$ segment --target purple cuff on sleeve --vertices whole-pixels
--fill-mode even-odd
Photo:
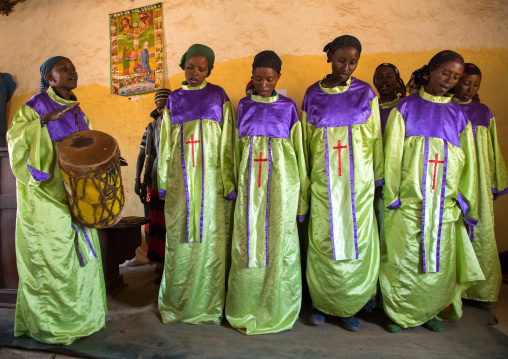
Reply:
[[[386,208],[389,208],[387,209],[393,210],[399,208],[401,204],[400,201],[400,199],[398,199]]]
[[[297,215],[297,221],[301,223],[305,221],[306,219],[306,215]]]
[[[469,209],[469,207],[465,200],[463,198],[459,192],[458,197],[458,199],[457,200],[460,206],[463,213],[464,221],[465,219],[466,223],[473,227],[476,226],[477,222],[477,220],[475,220],[467,219],[467,213]]]
[[[161,189],[159,191],[159,199],[161,199],[165,198],[166,192],[165,190]]]
[[[497,196],[502,196],[507,194],[508,192],[508,188],[505,189],[499,192],[498,192],[497,188],[492,187],[492,193],[499,195]]]
[[[375,181],[375,187],[378,187],[384,185],[385,181],[384,179],[380,179],[380,180]]]
[[[51,175],[42,171],[36,169],[27,164],[28,169],[33,179],[39,182],[45,181],[51,177]]]
[[[234,190],[230,192],[225,198],[227,200],[232,200],[236,199],[237,195],[237,194],[236,190]]]

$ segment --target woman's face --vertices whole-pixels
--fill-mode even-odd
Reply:
[[[389,66],[382,66],[376,70],[374,77],[374,85],[381,96],[386,96],[395,95],[395,90],[397,83],[396,75],[394,70]]]
[[[280,78],[281,74],[277,73],[277,71],[271,68],[265,67],[258,67],[253,70],[253,75],[252,82],[256,90],[258,95],[264,98],[271,97],[278,81]]]
[[[189,57],[186,62],[185,69],[185,77],[187,82],[191,87],[195,87],[200,86],[208,75],[208,61],[204,56],[196,54]]]
[[[439,67],[430,73],[430,78],[425,90],[428,93],[435,96],[442,96],[455,86],[459,80],[463,72],[464,68],[464,64],[460,63],[456,61],[448,61],[439,66]]]
[[[463,102],[467,102],[473,98],[478,91],[480,87],[481,81],[481,77],[478,75],[468,75],[460,79],[455,87],[455,95],[459,100]]]
[[[69,91],[74,89],[77,87],[78,75],[76,71],[75,67],[71,61],[66,58],[62,58],[56,62],[51,71],[47,73],[46,78],[47,76],[48,81],[52,87],[58,90],[65,90]]]
[[[334,82],[339,84],[339,86],[343,86],[350,77],[357,67],[360,56],[358,50],[353,47],[347,46],[338,49],[331,55],[332,73],[331,78]]]

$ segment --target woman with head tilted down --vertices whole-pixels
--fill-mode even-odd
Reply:
[[[376,291],[379,263],[378,233],[373,204],[375,193],[379,192],[383,183],[383,150],[377,98],[369,85],[351,76],[358,64],[362,47],[359,40],[348,34],[337,38],[325,47],[328,61],[332,63],[332,73],[308,88],[302,107],[302,119],[306,144],[311,186],[308,259],[307,264],[307,281],[315,310],[310,317],[311,324],[320,325],[325,321],[323,313],[340,317],[346,330],[357,331],[361,325],[354,315],[372,301]]]
[[[185,72],[185,78],[182,87],[169,95],[163,117],[159,146],[158,169],[159,198],[165,199],[166,241],[165,263],[158,302],[162,320],[165,324],[177,322],[220,324],[225,298],[226,248],[225,199],[232,200],[236,198],[234,171],[234,116],[230,100],[223,89],[206,81],[213,67],[214,54],[211,48],[196,43],[183,55],[180,65]]]
[[[103,328],[107,311],[104,281],[98,236],[95,229],[85,228],[72,219],[58,161],[58,148],[63,139],[78,130],[77,122],[82,130],[91,128],[89,119],[81,110],[72,90],[76,88],[78,77],[75,67],[68,58],[58,56],[50,59],[41,66],[40,93],[34,96],[17,111],[7,134],[11,166],[17,181],[16,253],[19,281],[14,332],[15,336],[27,335],[42,342],[68,344],[81,337],[87,336]]]
[[[478,163],[478,194],[479,216],[477,225],[469,228],[469,235],[479,262],[486,279],[484,282],[480,282],[467,289],[463,294],[463,298],[474,300],[473,304],[483,309],[489,309],[492,302],[497,301],[502,281],[502,277],[494,230],[493,199],[508,193],[508,175],[505,163],[500,149],[497,135],[495,118],[487,106],[474,100],[482,80],[481,70],[474,64],[466,63],[463,75],[456,86],[454,100],[459,103],[461,109],[472,124],[475,141]]]
[[[253,82],[255,89],[252,94],[241,100],[238,107],[236,156],[238,180],[238,196],[236,204],[232,248],[232,260],[226,304],[226,316],[231,325],[246,334],[260,334],[273,333],[292,329],[300,311],[302,290],[297,218],[303,221],[308,208],[307,201],[308,181],[303,146],[301,126],[293,100],[276,93],[275,88],[280,75],[282,62],[274,51],[263,51],[255,56],[253,64]]]
[[[464,64],[461,56],[449,49],[435,55],[427,66],[417,71],[427,71],[422,77],[418,73],[412,77],[428,79],[418,92],[399,101],[389,116],[384,134],[385,172],[384,203],[390,211],[385,212],[385,235],[386,247],[381,246],[381,264],[380,279],[385,311],[393,322],[388,323],[387,330],[397,332],[404,328],[425,324],[432,331],[442,331],[442,325],[437,318],[453,322],[462,316],[461,293],[474,281],[484,279],[465,229],[464,220],[473,227],[478,219],[477,190],[478,175],[472,127],[461,111],[460,105],[445,95],[456,85],[464,70]]]

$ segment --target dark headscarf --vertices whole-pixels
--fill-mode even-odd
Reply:
[[[39,85],[39,93],[46,91],[50,86],[49,82],[46,76],[47,73],[51,71],[53,67],[60,59],[64,58],[66,57],[60,56],[56,56],[49,59],[41,65],[40,70],[41,77]]]
[[[407,89],[408,93],[412,93],[418,91],[421,86],[425,86],[428,84],[430,77],[430,73],[435,70],[444,63],[450,61],[456,61],[460,63],[464,64],[463,57],[458,53],[451,50],[445,50],[438,53],[430,60],[428,64],[413,72],[409,81],[407,85]]]
[[[360,41],[356,37],[349,35],[343,35],[336,38],[331,42],[324,47],[323,51],[327,53],[327,62],[331,62],[331,57],[336,50],[343,47],[352,47],[358,50],[359,54],[361,54],[362,48]]]
[[[465,63],[464,72],[463,77],[470,75],[478,75],[481,79],[482,75],[480,69],[475,65],[471,63]]]
[[[166,101],[168,97],[171,92],[171,90],[164,88],[160,88],[162,89],[157,90],[155,96],[155,102],[162,100]]]
[[[180,63],[181,70],[185,70],[185,65],[187,61],[191,56],[195,55],[199,55],[203,56],[207,59],[208,65],[208,72],[207,77],[210,75],[213,68],[215,57],[213,50],[209,47],[205,45],[199,44],[193,44],[182,56]]]
[[[400,97],[401,98],[405,97],[406,93],[406,87],[403,80],[401,79],[399,71],[396,66],[390,63],[381,63],[376,69],[374,73],[373,79],[373,83],[375,80],[375,75],[377,71],[380,67],[387,66],[393,69],[394,72],[396,76],[396,80],[397,84],[395,89],[396,95]]]
[[[265,50],[257,54],[254,59],[252,66],[253,70],[259,67],[265,67],[274,69],[279,75],[281,71],[282,62],[279,56],[273,51],[269,50]]]

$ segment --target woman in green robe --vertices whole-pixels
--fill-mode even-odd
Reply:
[[[300,123],[295,104],[292,100],[277,93],[275,89],[280,73],[282,62],[274,51],[263,51],[255,56],[253,66],[253,83],[256,89],[251,95],[242,99],[238,105],[236,156],[237,160],[238,196],[235,211],[232,247],[232,260],[225,311],[229,324],[246,334],[259,334],[274,333],[291,329],[299,315],[302,293],[300,258],[297,219],[303,221],[308,210],[307,199],[308,182]]]
[[[78,76],[74,66],[68,58],[58,56],[50,59],[41,66],[41,76],[40,93],[34,96],[16,112],[7,135],[11,166],[17,182],[16,256],[19,279],[14,332],[15,336],[27,335],[39,341],[49,343],[70,344],[76,339],[92,334],[105,327],[105,316],[107,312],[104,281],[98,236],[95,229],[85,228],[72,219],[58,161],[58,148],[63,139],[78,130],[76,120],[81,129],[91,129],[90,120],[82,112],[72,91],[77,85]]]
[[[502,281],[502,277],[494,230],[494,222],[493,199],[508,193],[508,174],[498,141],[495,119],[488,107],[473,99],[480,87],[482,76],[480,69],[474,64],[466,63],[463,76],[455,87],[455,93],[454,100],[460,104],[461,109],[472,124],[475,141],[478,164],[478,224],[474,227],[469,227],[469,236],[486,280],[472,286],[463,293],[462,298],[474,300],[473,304],[484,309],[489,309],[492,302],[497,301]]]
[[[313,305],[316,310],[310,317],[311,323],[317,325],[324,323],[324,313],[340,317],[346,330],[357,331],[361,325],[354,315],[368,303],[376,293],[379,265],[379,237],[374,211],[375,192],[379,193],[383,182],[383,158],[382,139],[377,98],[369,85],[351,76],[357,66],[361,51],[361,44],[354,36],[345,35],[337,38],[325,47],[328,61],[332,63],[332,74],[315,83],[307,90],[302,107],[302,119],[309,166],[311,186],[308,259],[307,264],[307,279]]]
[[[385,246],[381,246],[381,262],[380,281],[385,312],[393,322],[389,322],[387,329],[391,332],[397,332],[404,328],[425,324],[432,331],[442,331],[442,324],[434,317],[455,322],[461,315],[461,293],[474,281],[484,279],[462,220],[474,226],[477,219],[477,191],[478,177],[472,127],[457,104],[448,96],[444,96],[457,82],[462,74],[464,66],[462,56],[450,50],[445,50],[434,56],[424,70],[429,72],[430,76],[418,76],[429,79],[419,91],[401,100],[390,113],[384,135],[385,173],[384,202],[389,211],[385,212]]]
[[[211,48],[195,43],[182,57],[180,66],[185,72],[185,79],[181,88],[170,94],[164,111],[159,148],[158,169],[159,199],[165,199],[166,241],[165,263],[158,301],[162,321],[167,324],[176,322],[220,324],[225,300],[226,262],[226,228],[225,199],[232,200],[236,198],[236,190],[234,172],[234,116],[230,100],[223,89],[206,81],[213,67],[214,54]]]

